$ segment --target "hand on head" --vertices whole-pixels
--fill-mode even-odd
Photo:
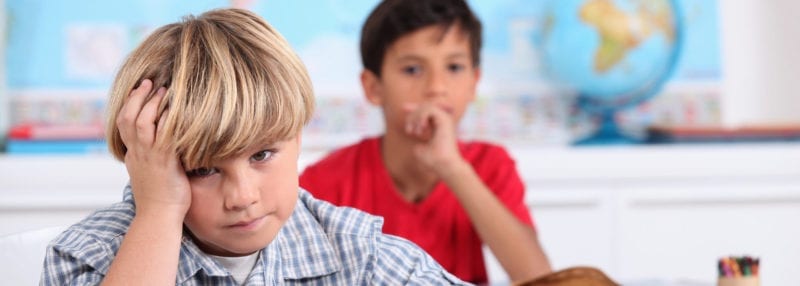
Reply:
[[[124,161],[130,177],[132,190],[136,201],[137,214],[154,211],[158,212],[167,211],[174,211],[182,216],[186,213],[191,202],[191,195],[189,181],[175,151],[168,140],[158,140],[157,136],[163,125],[163,119],[167,112],[162,113],[159,119],[158,108],[166,93],[166,88],[160,87],[152,97],[147,99],[153,88],[152,80],[144,79],[139,86],[132,91],[124,104],[116,121],[122,139],[127,150]]]

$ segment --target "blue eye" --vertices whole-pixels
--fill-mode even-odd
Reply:
[[[273,156],[275,152],[272,150],[263,150],[258,152],[251,156],[251,160],[259,162],[268,160]]]
[[[195,169],[186,172],[186,175],[191,178],[200,178],[209,176],[214,174],[218,172],[219,171],[215,168],[211,167],[203,167]]]

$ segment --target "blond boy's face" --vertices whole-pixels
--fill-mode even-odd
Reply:
[[[475,98],[476,86],[481,72],[473,64],[469,38],[457,24],[446,30],[439,26],[429,26],[401,37],[388,48],[385,55],[380,80],[369,74],[365,75],[364,87],[367,98],[372,103],[382,107],[386,123],[387,133],[395,132],[404,135],[405,117],[409,111],[403,107],[411,104],[432,103],[451,115],[456,123],[461,119],[468,105]]]
[[[300,141],[299,137],[267,146],[259,146],[251,148],[241,155],[216,163],[210,168],[197,169],[189,175],[193,201],[183,222],[193,235],[195,243],[206,253],[219,256],[240,256],[250,254],[263,248],[271,242],[292,213],[298,197],[298,175],[297,166]]]

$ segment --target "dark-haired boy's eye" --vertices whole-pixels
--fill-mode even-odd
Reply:
[[[464,70],[465,69],[465,65],[461,64],[450,64],[448,67],[449,70],[453,72],[459,72]]]
[[[265,161],[269,160],[274,154],[274,150],[263,150],[258,152],[251,156],[251,160],[254,161],[258,162]]]
[[[407,66],[403,68],[403,72],[406,74],[412,75],[419,74],[421,69],[420,68],[419,66]]]
[[[218,172],[219,171],[215,168],[211,167],[203,167],[191,170],[190,170],[186,172],[186,175],[191,178],[200,178],[209,176],[214,174]]]

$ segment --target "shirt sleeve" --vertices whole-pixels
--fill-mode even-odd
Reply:
[[[507,208],[508,210],[522,222],[534,227],[533,219],[525,202],[525,186],[517,170],[515,161],[510,156],[504,148],[495,148],[491,152],[487,152],[486,156],[480,161],[488,163],[480,165],[476,170],[483,179],[486,185]]]
[[[40,285],[44,286],[57,285],[99,285],[103,279],[103,275],[97,272],[91,267],[69,254],[50,246],[46,252],[42,274],[40,278]]]
[[[373,285],[469,285],[453,275],[449,273],[429,255],[416,245],[405,239],[391,235],[381,234],[378,238],[377,250],[372,273],[367,279],[366,284]]]
[[[48,247],[45,254],[44,262],[42,272],[40,279],[40,285],[99,285],[106,273],[114,256],[113,252],[102,243],[94,239],[93,236],[78,230],[67,230],[56,238]]]

